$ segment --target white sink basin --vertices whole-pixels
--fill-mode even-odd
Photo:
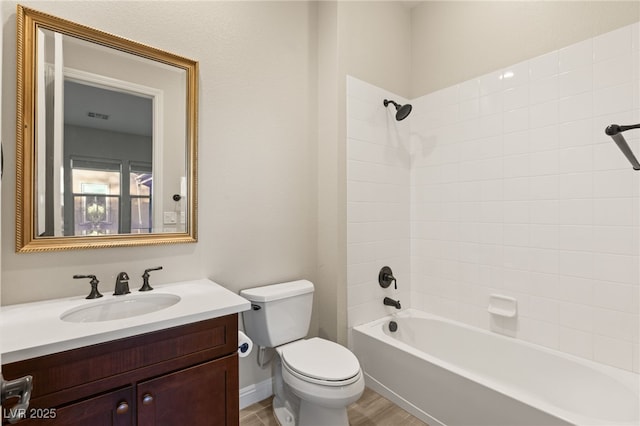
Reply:
[[[158,293],[154,294],[147,294],[116,296],[107,300],[97,302],[89,306],[83,306],[67,310],[60,315],[60,319],[67,322],[100,322],[133,317],[165,309],[176,304],[181,300],[180,296],[171,294]]]

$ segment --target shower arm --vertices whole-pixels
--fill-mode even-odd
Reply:
[[[396,110],[400,108],[401,106],[400,104],[392,100],[389,100],[385,99],[383,103],[386,108],[388,105],[389,104],[393,104],[395,106]]]
[[[626,157],[631,164],[634,170],[640,170],[640,163],[633,153],[628,144],[621,133],[628,130],[633,129],[640,129],[640,124],[621,126],[616,124],[612,124],[605,129],[605,134],[610,135],[618,147]]]

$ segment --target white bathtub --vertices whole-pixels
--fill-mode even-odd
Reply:
[[[363,367],[368,385],[431,425],[515,426],[520,425],[542,426],[551,425],[640,425],[640,388],[638,375],[486,331],[415,310],[409,309],[398,314],[353,328],[353,348]],[[398,324],[398,331],[390,332],[388,323],[392,320]]]

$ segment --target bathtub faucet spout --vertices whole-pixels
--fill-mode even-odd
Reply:
[[[401,305],[399,300],[395,300],[388,297],[385,297],[383,301],[384,305],[388,306],[392,306],[396,308],[397,309],[401,309]]]

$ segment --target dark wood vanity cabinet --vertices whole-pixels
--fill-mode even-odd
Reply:
[[[138,425],[142,426],[221,425],[238,425],[239,403],[237,340],[237,313],[227,316],[198,322],[3,365],[2,371],[5,378],[20,377],[29,374],[33,376],[33,392],[28,412],[32,417],[17,423],[21,425],[108,426]]]

